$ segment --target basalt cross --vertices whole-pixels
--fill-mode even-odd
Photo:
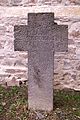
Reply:
[[[54,52],[66,52],[68,49],[68,26],[66,25],[57,25],[54,21],[54,14],[52,13],[29,13],[28,16],[28,25],[26,25],[14,26],[14,39],[15,37],[14,43],[14,47],[15,51],[28,51],[28,90],[28,107],[33,109],[48,110],[52,110],[53,108],[53,84],[54,58]]]

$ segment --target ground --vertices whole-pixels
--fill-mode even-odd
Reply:
[[[28,101],[27,90],[27,86],[23,86],[17,87],[18,86],[10,87],[5,87],[7,88],[0,86],[0,120],[80,120],[80,93],[79,91],[69,90],[71,89],[58,90],[54,90],[54,110],[50,112],[44,111],[38,111],[28,110]]]

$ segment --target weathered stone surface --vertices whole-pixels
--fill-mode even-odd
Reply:
[[[53,13],[29,13],[28,18],[29,16],[28,26],[15,26],[14,31],[14,39],[15,37],[14,46],[15,50],[28,50],[28,77],[29,81],[28,88],[28,100],[29,108],[35,109],[48,110],[52,110],[53,108],[53,70],[53,64],[54,58],[53,60],[54,52],[54,51],[58,51],[58,52],[62,51],[63,52],[68,50],[68,30],[68,26],[59,26],[54,23],[54,20]],[[64,34],[63,32],[64,30]]]
[[[19,81],[13,76],[12,78],[12,76],[6,80],[7,82],[6,81],[6,86],[19,86]]]
[[[72,24],[69,30],[70,37],[71,35],[73,38],[77,38],[75,37],[80,38],[80,22],[76,22]]]
[[[9,3],[9,1],[7,0],[0,0],[0,5],[3,6],[7,6]]]
[[[48,110],[52,110],[53,108],[53,81],[52,83],[53,75],[53,47],[50,47],[54,44],[50,44],[50,45],[48,48],[49,42],[49,38],[48,36],[45,40],[45,36],[44,32],[41,36],[41,27],[38,27],[39,32],[35,35],[34,33],[32,37],[31,33],[28,38],[27,36],[29,35],[25,34],[29,31],[28,30],[26,26],[26,31],[24,30],[25,28],[25,26],[20,26],[17,35],[16,32],[17,28],[15,26],[15,41],[17,41],[15,45],[18,44],[20,44],[21,48],[24,46],[26,47],[21,50],[27,50],[27,48],[29,45],[30,49],[28,49],[29,53],[28,57],[29,71],[29,79],[28,94],[29,108],[38,109]],[[44,22],[45,19],[42,19],[43,18],[45,17],[46,18],[47,14],[46,13],[44,14],[39,14],[40,19],[41,18],[42,22],[44,24],[41,24],[42,27],[47,26],[46,22]],[[24,43],[22,44],[18,41],[18,39]],[[34,31],[36,27],[35,25],[34,29],[32,28],[33,32]],[[27,41],[29,44],[30,45],[25,44]],[[20,37],[16,39],[17,36],[19,36]],[[43,36],[43,39],[40,38]],[[16,50],[17,50],[17,45],[16,48],[15,46]],[[38,13],[37,15],[34,17],[37,17]],[[54,40],[53,36],[52,39],[53,40]],[[28,27],[30,25],[29,23]],[[34,86],[34,87],[31,86],[35,85]],[[49,87],[47,86],[48,84],[49,86]],[[49,18],[49,13],[48,16]],[[51,48],[50,50],[48,49]],[[22,34],[21,32],[22,30]],[[22,41],[24,40],[24,42]],[[37,96],[37,100],[36,98]],[[37,20],[36,21],[37,23]],[[23,38],[24,36],[24,39]],[[19,51],[19,48],[18,49]]]
[[[47,52],[39,51],[41,52],[37,51],[39,52],[29,52],[29,80],[28,84],[29,83],[28,89],[29,91],[28,90],[29,97],[28,95],[29,103],[29,108],[38,109],[49,110],[53,109],[53,81],[52,83],[53,75],[53,53],[52,51]]]
[[[21,5],[22,0],[10,0],[10,4],[13,6],[16,6]]]
[[[80,1],[78,0],[69,0],[71,4],[72,3],[75,5],[80,5]]]
[[[25,19],[26,19],[28,13],[33,13],[34,11],[35,13],[41,13],[41,12],[54,12],[55,13],[55,18],[57,17],[58,19],[61,19],[62,17],[63,21],[65,21],[66,22],[66,20],[69,20],[70,21],[71,20],[71,21],[74,21],[74,19],[76,20],[77,23],[80,20],[80,17],[79,16],[80,16],[80,7],[75,7],[75,6],[73,6],[71,7],[71,6],[68,6],[68,7],[62,6],[62,7],[61,6],[55,6],[54,7],[49,5],[49,6],[33,6],[33,7],[7,7],[7,9],[5,9],[5,7],[0,7],[0,16],[1,18],[4,17],[4,19],[2,19],[2,22],[5,19],[5,20],[7,20],[8,23],[10,22],[11,25],[13,24],[13,26],[16,25],[20,24],[21,25],[21,24],[27,24],[27,23]],[[16,24],[15,21],[12,20],[14,19],[15,16]],[[5,19],[5,17],[8,17]],[[9,19],[11,17],[11,19]],[[8,20],[10,21],[8,22]],[[11,21],[13,22],[11,23]],[[14,10],[15,9],[15,11]],[[17,11],[15,12],[15,11]],[[6,21],[5,22],[6,22]],[[59,22],[60,22],[60,21]]]
[[[55,6],[53,7],[54,4],[56,4],[55,0],[53,0],[52,4],[53,4],[52,6],[46,5],[48,6],[40,6],[26,7],[0,7],[0,26],[4,26],[4,29],[6,26],[5,32],[6,30],[7,35],[3,33],[1,33],[4,35],[0,35],[0,42],[3,46],[4,48],[1,47],[0,52],[0,77],[0,83],[2,83],[2,79],[4,82],[6,79],[6,75],[5,71],[7,67],[9,70],[12,65],[14,69],[14,65],[19,67],[21,69],[25,66],[27,69],[27,64],[26,64],[28,56],[27,52],[14,52],[13,53],[14,49],[12,49],[14,45],[14,35],[13,30],[14,32],[14,25],[27,25],[26,17],[27,19],[27,13],[32,12],[54,12],[55,14],[55,22],[58,22],[56,23],[64,25],[67,24],[68,26],[69,35],[68,38],[69,38],[68,42],[69,44],[68,49],[69,47],[68,53],[55,53],[54,60],[54,66],[56,66],[54,77],[54,88],[61,89],[65,87],[70,87],[77,90],[80,90],[80,72],[77,71],[79,70],[71,69],[71,66],[69,70],[64,70],[64,61],[74,60],[76,64],[78,62],[80,62],[80,45],[79,47],[80,38],[79,36],[75,37],[70,35],[71,32],[69,31],[74,31],[70,29],[73,29],[74,29],[76,33],[75,27],[79,28],[78,25],[78,24],[80,21],[80,7],[76,6],[66,6],[68,7],[60,6]],[[17,78],[17,80],[20,75],[21,80],[25,80],[27,78],[27,74],[23,72],[21,73],[13,73]],[[77,83],[75,80],[71,82],[71,77],[69,77],[73,75],[69,74],[68,74],[66,78],[65,74],[69,73],[73,73],[73,72],[77,73],[76,76]],[[64,1],[63,5],[65,4],[66,0],[62,0]],[[73,28],[72,25],[73,27],[75,22],[76,26]],[[27,6],[28,6],[28,3],[26,1]],[[74,65],[74,62],[71,64]],[[11,75],[13,74],[7,73]],[[12,41],[12,44],[8,44],[11,43]],[[4,0],[2,0],[3,3]],[[21,63],[21,65],[18,64]],[[66,84],[67,81],[67,86]],[[1,4],[1,0],[0,2]],[[3,32],[3,30],[1,31]],[[12,59],[9,59],[10,58]],[[76,68],[76,65],[75,66]]]
[[[21,6],[19,5],[23,6],[27,6],[40,5],[80,5],[80,1],[78,0],[0,0],[0,5],[3,6]]]
[[[57,52],[65,52],[63,51],[67,52],[68,50],[68,26],[66,25],[59,25],[54,28],[55,29],[54,42],[54,51]],[[54,34],[54,33],[53,32],[53,34]]]

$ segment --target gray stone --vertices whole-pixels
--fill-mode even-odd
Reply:
[[[49,110],[53,109],[53,80],[52,82],[53,78],[53,52],[51,51],[44,51],[44,52],[40,50],[39,51],[31,52],[28,53],[29,59],[28,61],[29,65],[28,69],[29,69],[28,75],[29,79],[28,93],[29,97],[28,95],[29,106],[30,108],[39,109]]]
[[[54,50],[57,52],[67,52],[68,50],[68,26],[66,25],[58,25],[55,27],[54,40]]]
[[[35,109],[46,110],[52,110],[53,108],[53,81],[54,59],[54,53],[55,51],[59,52],[63,52],[68,50],[68,26],[66,25],[61,25],[61,26],[54,23],[54,14],[52,13],[29,13],[28,16],[28,25],[26,26],[15,26],[14,29],[14,39],[15,37],[14,44],[14,49],[20,51],[28,51],[28,80],[29,78],[28,87],[28,102],[29,108]]]
[[[23,25],[19,25],[21,26],[14,26],[14,32],[15,30],[14,37],[15,38],[16,38],[14,42],[14,47],[15,51],[26,51],[30,48],[27,47],[29,47],[29,43],[27,39],[28,39],[27,28],[29,26]]]
[[[19,5],[21,5],[19,4],[23,1],[21,0],[10,0],[10,4],[14,6]]]
[[[46,117],[42,114],[43,113],[37,112],[36,113],[37,117],[36,115],[36,120],[40,119],[41,120]]]
[[[0,0],[0,5],[4,6],[9,4],[9,1],[7,0]]]

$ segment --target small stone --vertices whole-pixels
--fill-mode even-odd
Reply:
[[[73,37],[78,37],[76,38],[80,37],[80,22],[76,22],[72,24],[69,30],[69,35]]]
[[[80,66],[77,66],[76,68],[79,72],[80,70]]]
[[[10,76],[6,81],[7,82],[7,86],[19,86],[19,81],[17,81],[17,80],[14,76]]]
[[[4,102],[2,102],[2,105],[5,106],[7,104]]]
[[[23,1],[21,0],[11,0],[10,3],[11,5],[16,6],[21,5],[19,4]]]
[[[76,111],[76,108],[73,108],[73,111]]]
[[[37,117],[36,115],[36,120],[40,119],[41,120],[45,117],[42,113],[38,112],[36,113]]]

